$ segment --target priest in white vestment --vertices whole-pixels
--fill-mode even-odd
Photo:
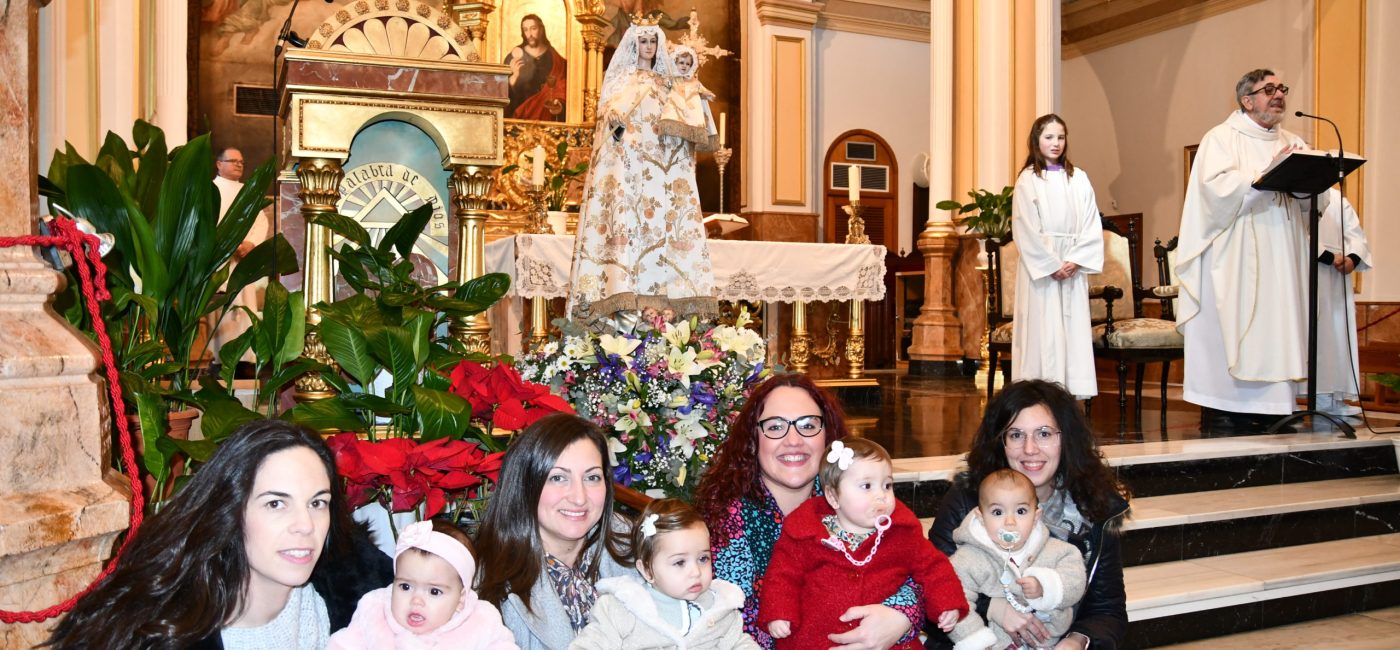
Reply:
[[[237,307],[242,306],[260,314],[268,279],[262,278],[245,286],[231,304],[231,308],[210,335],[209,348],[215,362],[223,345],[245,332],[251,325],[251,320],[245,312]],[[244,166],[243,156],[238,149],[228,148],[220,152],[215,160],[216,175],[213,181],[220,195],[219,219],[223,217],[245,185],[241,182]],[[244,240],[236,249],[233,256],[235,263],[244,257],[259,243],[272,237],[270,215],[265,209],[257,217]],[[251,363],[256,360],[251,348],[239,360]]]
[[[1101,222],[1094,192],[1086,172],[1068,162],[1066,126],[1058,116],[1051,114],[1037,119],[1030,132],[1027,161],[1016,182],[1012,202],[1012,232],[1019,254],[1014,310],[1012,344],[1012,380],[1041,379],[1059,383],[1079,399],[1089,399],[1097,394],[1087,273],[1101,273],[1105,257]]]
[[[1371,269],[1371,252],[1357,213],[1336,188],[1329,190],[1330,200],[1320,219],[1319,236],[1320,252],[1319,259],[1317,408],[1324,412],[1341,416],[1360,415],[1361,407],[1347,404],[1344,400],[1357,398],[1359,385],[1358,366],[1359,360],[1352,273]],[[1306,384],[1300,384],[1299,395],[1306,393]]]
[[[1247,428],[1258,430],[1295,409],[1295,382],[1306,378],[1306,205],[1281,193],[1254,190],[1250,185],[1275,158],[1306,145],[1300,137],[1281,128],[1288,89],[1270,70],[1254,70],[1238,82],[1235,95],[1240,108],[1202,138],[1190,174],[1181,221],[1176,267],[1180,288],[1177,326],[1185,338],[1185,370],[1184,397],[1186,401],[1225,413],[1206,413],[1207,426],[1216,415],[1226,421],[1216,431],[1228,433]]]

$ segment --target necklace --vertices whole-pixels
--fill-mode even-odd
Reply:
[[[822,540],[822,544],[841,552],[852,565],[862,567],[872,561],[876,554],[883,537],[883,533],[891,527],[892,521],[888,515],[882,515],[875,521],[875,540],[869,553],[863,560],[858,560],[853,557],[846,546],[835,533]]]

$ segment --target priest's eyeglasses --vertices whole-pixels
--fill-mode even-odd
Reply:
[[[1024,446],[1027,439],[1033,439],[1038,447],[1052,447],[1059,446],[1061,431],[1048,426],[1043,426],[1027,432],[1016,428],[1007,429],[1003,434],[1004,445],[1012,448]]]
[[[790,428],[795,428],[801,437],[813,437],[822,432],[824,428],[823,418],[819,415],[807,415],[791,420],[776,416],[759,421],[758,425],[759,429],[765,437],[775,440],[785,438]]]
[[[1248,93],[1246,95],[1254,95],[1262,92],[1267,96],[1272,97],[1277,93],[1286,96],[1289,92],[1290,88],[1286,85],[1280,85],[1269,84]]]

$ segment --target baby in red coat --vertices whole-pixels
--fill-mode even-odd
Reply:
[[[946,557],[931,545],[914,513],[894,497],[891,459],[884,447],[859,437],[833,442],[819,473],[824,495],[811,498],[786,517],[760,590],[758,625],[766,627],[779,649],[830,647],[829,635],[843,632],[853,627],[839,619],[850,607],[881,601],[911,579],[922,588],[927,616],[946,632],[969,611],[960,581]],[[896,648],[919,649],[917,639]]]

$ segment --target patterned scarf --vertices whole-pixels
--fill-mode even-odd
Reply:
[[[558,558],[546,553],[545,560],[547,574],[569,617],[572,629],[576,632],[580,631],[588,624],[588,614],[598,595],[594,586],[583,571],[570,566]]]

